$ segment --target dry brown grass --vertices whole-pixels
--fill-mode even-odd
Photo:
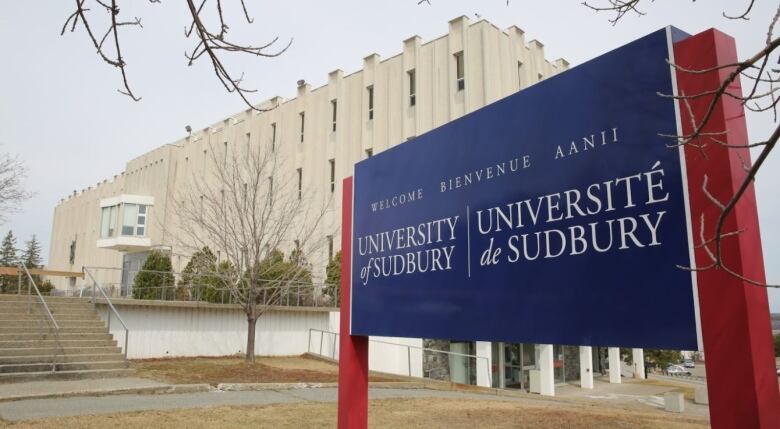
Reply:
[[[138,360],[131,362],[131,367],[136,369],[138,376],[168,383],[178,384],[207,383],[213,385],[221,383],[315,383],[338,382],[338,369],[336,365],[303,356],[277,358],[271,357],[260,357],[253,363],[246,363],[242,357],[231,357],[173,358]],[[370,381],[395,381],[395,379],[387,377],[371,376]]]
[[[685,399],[693,401],[695,397],[695,388],[689,384],[681,383],[677,383],[673,381],[660,380],[654,379],[647,379],[642,381],[642,384],[673,387],[678,389],[678,391],[683,392]]]
[[[656,412],[617,409],[600,406],[589,406],[564,403],[557,404],[525,403],[497,401],[431,398],[419,399],[391,399],[370,401],[369,426],[376,428],[469,428],[487,427],[496,428],[561,429],[573,428],[582,429],[668,429],[701,429],[709,427],[708,421],[702,418],[684,417]],[[149,428],[153,427],[177,429],[222,428],[321,428],[336,427],[336,403],[307,403],[265,406],[225,407],[206,409],[167,411],[150,411],[97,416],[54,418],[16,423],[0,423],[0,427],[12,429],[40,429],[69,428],[102,429]]]

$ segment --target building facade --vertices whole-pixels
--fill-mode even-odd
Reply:
[[[315,272],[322,273],[330,253],[341,247],[338,229],[341,217],[341,180],[351,175],[355,163],[437,127],[566,69],[568,65],[564,60],[546,61],[542,44],[534,40],[526,43],[523,31],[514,26],[503,31],[487,21],[472,23],[465,16],[449,21],[449,33],[426,43],[417,36],[404,40],[401,54],[383,60],[376,53],[365,57],[363,69],[346,76],[340,69],[329,73],[327,85],[314,89],[303,81],[298,81],[297,97],[287,100],[277,96],[257,106],[265,111],[247,110],[196,131],[175,142],[163,145],[128,162],[125,171],[62,199],[55,208],[48,267],[55,270],[80,271],[83,266],[120,268],[125,264],[136,264],[149,249],[160,247],[168,248],[174,255],[174,270],[182,269],[190,252],[177,246],[176,227],[178,220],[172,202],[176,195],[188,186],[191,176],[208,176],[210,151],[230,150],[243,144],[272,146],[283,160],[284,178],[311,191],[312,200],[329,202],[322,229],[323,233],[332,234],[333,246],[324,246],[312,260]],[[57,288],[71,287],[74,280],[58,279]],[[285,189],[299,188],[294,183]]]
[[[178,244],[179,219],[173,202],[191,183],[191,177],[209,177],[209,157],[254,146],[268,148],[280,155],[283,177],[292,193],[307,188],[315,202],[328,204],[318,232],[327,243],[310,258],[315,276],[321,278],[330,256],[340,248],[341,180],[353,174],[354,163],[406,141],[569,68],[566,60],[545,60],[543,45],[536,40],[526,41],[523,31],[513,26],[503,31],[487,21],[470,22],[465,16],[449,21],[447,34],[424,43],[418,35],[403,41],[402,52],[384,60],[374,53],[364,58],[362,69],[348,75],[338,69],[328,74],[327,84],[315,89],[299,80],[295,98],[274,97],[258,105],[261,111],[250,109],[218,121],[129,161],[123,172],[62,199],[55,207],[48,266],[52,270],[79,271],[84,267],[109,267],[114,269],[97,271],[99,281],[127,288],[132,282],[128,274],[139,268],[150,249],[165,248],[172,253],[174,271],[182,271],[192,251]],[[602,368],[607,355],[587,347],[469,342],[424,343],[424,345],[486,358],[488,368],[472,359],[423,362],[424,373],[449,372],[450,379],[500,387],[535,388],[531,373],[540,367],[542,380],[568,382],[583,372]],[[58,290],[80,288],[75,278],[53,279]],[[289,252],[294,237],[287,244]],[[610,349],[610,362],[615,363]]]

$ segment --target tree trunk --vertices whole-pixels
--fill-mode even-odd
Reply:
[[[248,327],[246,355],[245,362],[254,363],[255,361],[255,337],[257,317],[253,314],[249,315],[248,313],[247,317]]]

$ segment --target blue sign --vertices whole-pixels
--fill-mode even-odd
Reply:
[[[674,101],[657,94],[673,94],[673,79],[669,63],[672,28],[651,34],[356,164],[354,178],[351,334],[447,339],[698,350],[696,287],[692,273],[683,269],[692,263],[683,153],[660,134],[677,135],[677,115]]]

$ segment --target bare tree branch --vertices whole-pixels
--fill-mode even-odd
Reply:
[[[182,247],[194,251],[207,246],[220,252],[232,266],[222,277],[222,287],[229,291],[233,301],[243,306],[249,325],[247,359],[254,360],[254,328],[256,320],[270,307],[288,294],[290,287],[311,277],[311,268],[306,261],[320,250],[330,232],[325,232],[322,223],[327,207],[327,201],[317,202],[302,190],[299,198],[297,177],[286,172],[295,171],[279,158],[277,152],[261,144],[208,144],[206,172],[189,178],[188,186],[175,196],[172,206],[179,217],[179,222],[170,233]],[[278,252],[286,250],[290,256],[286,261]]]
[[[285,45],[274,50],[279,38],[274,38],[268,43],[258,46],[236,43],[227,39],[230,26],[226,23],[222,0],[214,0],[214,9],[206,8],[208,0],[202,0],[199,6],[195,7],[193,0],[187,0],[187,9],[192,20],[189,29],[185,29],[185,37],[195,36],[196,43],[191,51],[185,53],[189,66],[204,55],[208,57],[218,80],[228,92],[236,92],[243,102],[252,109],[259,110],[250,101],[247,95],[257,91],[242,86],[243,74],[236,76],[227,70],[220,55],[222,53],[238,53],[267,58],[277,57],[286,51],[292,43],[292,39]],[[122,88],[118,91],[136,101],[141,99],[131,90],[127,70],[127,63],[123,55],[120,40],[120,27],[143,27],[140,17],[135,17],[131,20],[123,20],[119,18],[120,8],[117,0],[113,0],[109,3],[104,0],[75,0],[75,10],[66,19],[61,29],[61,36],[67,31],[74,32],[78,26],[83,27],[98,55],[104,62],[119,69],[122,80]],[[94,30],[90,19],[94,17],[89,14],[92,9],[103,12],[107,18],[103,23],[105,30],[98,32]],[[210,11],[214,12],[219,22],[219,31],[211,31],[204,23],[204,14]],[[249,13],[244,0],[239,0],[243,16],[250,25],[254,22]],[[153,4],[160,4],[161,0],[147,0]]]
[[[4,223],[8,215],[19,211],[21,203],[30,198],[33,194],[25,190],[23,184],[23,180],[26,176],[26,168],[18,156],[7,153],[0,153],[0,223]]]

